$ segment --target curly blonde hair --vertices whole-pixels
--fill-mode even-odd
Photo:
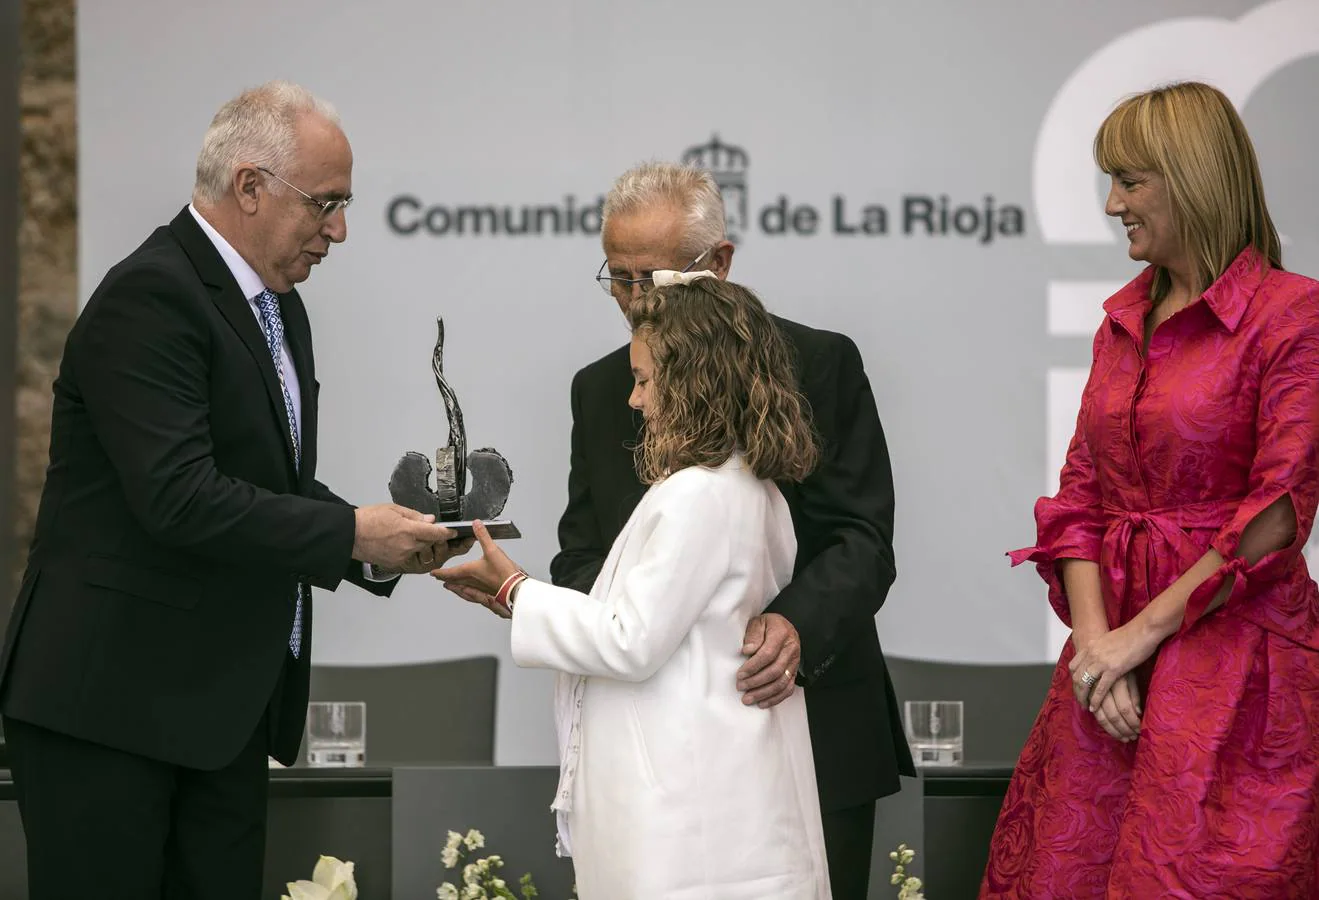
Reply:
[[[714,278],[700,278],[687,285],[675,284],[649,290],[632,303],[627,315],[635,336],[649,346],[655,365],[643,439],[635,449],[637,471],[642,481],[651,485],[668,474],[690,466],[717,467],[738,451],[758,478],[801,482],[814,468],[821,454],[806,401],[798,388],[793,352],[759,299],[748,288]]]

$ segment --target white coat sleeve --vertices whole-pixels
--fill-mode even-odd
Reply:
[[[673,654],[707,606],[730,569],[729,518],[722,502],[704,479],[687,479],[648,515],[650,522],[641,522],[643,544],[636,564],[625,573],[619,572],[623,584],[614,586],[606,603],[579,592],[538,581],[527,580],[519,587],[512,622],[512,654],[518,665],[635,682],[647,680]]]

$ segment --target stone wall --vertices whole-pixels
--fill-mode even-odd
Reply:
[[[75,0],[24,0],[22,13],[21,154],[18,333],[16,495],[15,528],[17,547],[14,588],[24,566],[47,463],[51,402],[51,384],[57,372],[63,344],[77,312],[77,193]]]

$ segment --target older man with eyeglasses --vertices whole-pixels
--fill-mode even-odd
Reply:
[[[899,790],[899,773],[915,774],[873,619],[894,580],[892,476],[883,431],[858,349],[848,337],[777,319],[796,352],[800,382],[825,450],[819,468],[804,483],[781,485],[792,511],[800,549],[793,582],[747,628],[741,652],[747,656],[735,686],[748,706],[773,707],[800,685],[805,689],[833,892],[835,900],[863,900],[867,894],[876,799]],[[561,551],[550,566],[555,583],[587,591],[602,567],[607,552],[644,491],[633,465],[632,447],[643,424],[626,402],[633,385],[626,345],[579,371],[572,383],[572,445],[568,506],[559,524]],[[606,259],[595,278],[623,310],[651,284],[652,271],[708,269],[727,278],[735,247],[726,238],[722,197],[709,173],[663,162],[635,167],[616,181],[604,202],[603,241]],[[787,790],[787,785],[765,785],[765,790]]]
[[[351,201],[352,152],[332,108],[299,86],[276,82],[244,93],[220,109],[203,140],[192,202],[104,277],[68,337],[54,393],[50,463],[28,564],[0,658],[0,705],[26,841],[31,900],[77,897],[199,899],[261,896],[269,755],[288,765],[299,751],[308,695],[312,616],[309,584],[332,589],[346,578],[377,594],[389,594],[399,572],[426,572],[459,549],[454,533],[413,511],[390,505],[354,508],[316,480],[317,383],[309,320],[296,287],[346,234],[345,210]]]

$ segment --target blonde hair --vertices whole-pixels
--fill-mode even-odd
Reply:
[[[258,87],[247,90],[221,107],[214,117],[205,135],[197,163],[193,197],[195,203],[216,204],[228,193],[235,168],[242,162],[262,166],[281,175],[291,167],[297,150],[296,126],[301,115],[312,114],[338,126],[340,117],[332,106],[300,85],[285,81],[272,81]]]
[[[647,162],[636,166],[621,175],[613,184],[605,199],[602,212],[602,226],[607,224],[613,216],[666,205],[682,210],[685,218],[680,252],[693,255],[701,253],[726,239],[725,208],[720,190],[709,172],[696,167],[664,162]]]
[[[747,288],[714,278],[700,278],[688,285],[674,284],[648,291],[631,304],[627,314],[634,334],[648,345],[655,362],[643,441],[636,447],[636,470],[644,483],[654,483],[668,473],[692,466],[714,467],[723,464],[736,450],[741,452],[757,478],[800,482],[814,469],[820,453],[806,400],[797,388],[792,350],[759,299]]]
[[[1276,268],[1281,268],[1281,244],[1267,208],[1257,157],[1244,124],[1224,93],[1201,82],[1180,82],[1128,97],[1104,120],[1094,140],[1094,157],[1104,173],[1154,171],[1165,177],[1175,226],[1192,264],[1192,291],[1200,294],[1221,275],[1241,251],[1251,245]],[[1150,294],[1157,301],[1166,295],[1172,284],[1166,268],[1157,268]]]

